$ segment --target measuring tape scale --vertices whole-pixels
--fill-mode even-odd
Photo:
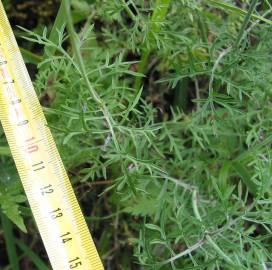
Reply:
[[[58,270],[74,269],[85,270],[104,270],[102,264],[81,211],[70,182],[50,131],[48,127],[40,104],[34,89],[3,7],[1,0],[0,1],[0,118],[5,133],[31,208],[53,269]]]

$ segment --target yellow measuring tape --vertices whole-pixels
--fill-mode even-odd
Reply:
[[[66,270],[70,269],[87,270],[102,270],[103,267],[69,180],[45,118],[23,60],[2,4],[0,0],[0,118],[14,159],[38,227],[51,263],[54,270]]]

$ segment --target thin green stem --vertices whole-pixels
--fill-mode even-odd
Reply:
[[[140,62],[139,63],[138,69],[138,73],[143,74],[145,73],[146,69],[147,62],[149,58],[150,52],[149,50],[144,50],[146,51],[143,51]],[[134,87],[137,91],[137,93],[140,89],[142,84],[142,77],[138,76],[137,76],[135,80]]]
[[[233,265],[233,262],[232,261],[222,250],[213,240],[210,235],[206,235],[206,238],[210,245],[215,249],[218,254],[222,257],[231,265]]]
[[[198,13],[198,23],[200,35],[201,37],[203,42],[208,43],[208,32],[206,24],[201,13],[199,11]]]
[[[100,107],[103,103],[103,101],[95,90],[91,84],[87,75],[87,73],[83,59],[81,53],[79,45],[80,43],[78,39],[78,36],[75,31],[73,24],[72,16],[71,15],[70,0],[64,2],[67,21],[67,27],[71,44],[74,53],[75,59],[78,65],[79,69],[88,88],[93,98]]]
[[[128,5],[129,4],[124,1],[126,0],[121,0],[121,1],[123,5],[123,6],[132,20],[135,22],[137,21],[137,17],[135,16],[131,10]]]
[[[242,15],[247,15],[248,13],[247,11],[237,7],[233,5],[220,0],[207,0],[210,4],[214,6],[222,9],[225,11],[233,12]],[[264,16],[255,15],[257,14],[252,14],[252,18],[256,20],[259,20],[266,23],[270,25],[272,25],[272,21],[263,17]]]
[[[97,104],[100,108],[104,115],[106,121],[110,130],[115,146],[118,152],[120,152],[120,147],[115,134],[113,126],[114,122],[110,114],[106,105],[94,88],[91,83],[88,77],[88,75],[80,49],[80,41],[75,31],[71,14],[71,5],[70,0],[68,0],[64,2],[67,22],[67,28],[69,35],[70,40],[74,55],[76,61],[80,72],[83,77],[83,78],[92,97]]]
[[[266,5],[269,7],[270,10],[272,7],[272,6],[269,2],[268,0],[265,0]]]
[[[258,0],[252,0],[247,14],[244,20],[241,28],[238,34],[238,36],[235,43],[235,48],[239,48],[240,45],[245,35],[246,31],[245,31],[248,24],[250,20],[258,2]]]
[[[153,47],[155,46],[155,40],[154,36],[160,33],[161,29],[161,25],[160,24],[164,21],[171,2],[171,0],[157,0],[156,2],[155,9],[152,15],[150,22],[151,27],[150,28],[149,33],[145,42],[144,46],[148,48],[143,49],[142,52],[141,58],[139,63],[138,72],[141,74],[145,74],[147,67],[147,63],[151,52]],[[137,77],[135,80],[134,84],[134,88],[137,92],[140,90],[142,83],[142,77]]]
[[[220,248],[214,241],[211,237],[210,235],[206,234],[206,239],[209,244],[215,249],[217,253],[221,255],[228,263],[233,264],[231,260]],[[198,196],[197,190],[194,190],[192,194],[192,202],[194,214],[197,219],[201,222],[202,222],[202,218],[199,212],[198,205],[198,200],[197,196]],[[202,244],[205,242],[199,242]]]

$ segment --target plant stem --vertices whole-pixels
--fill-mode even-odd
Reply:
[[[231,265],[233,265],[233,262],[232,261],[222,250],[213,240],[210,236],[211,235],[206,235],[206,238],[207,240],[210,244],[216,251],[219,254]]]
[[[248,13],[248,12],[231,4],[226,3],[220,0],[207,0],[210,4],[214,6],[222,9],[225,11],[233,12],[242,15],[247,15]],[[259,20],[266,23],[270,25],[272,25],[272,21],[263,17],[255,14],[251,14],[252,16],[255,20]]]
[[[126,11],[132,20],[135,22],[137,19],[136,17],[131,10],[128,5],[129,4],[124,1],[126,0],[121,0],[122,3]]]
[[[138,69],[138,73],[143,74],[145,73],[146,69],[147,60],[149,59],[150,51],[148,50],[144,50],[146,51],[143,51],[140,62],[139,63]],[[134,89],[138,92],[140,90],[142,83],[142,77],[137,76],[135,80],[134,87]]]
[[[235,48],[238,49],[245,35],[245,30],[248,24],[255,9],[258,2],[258,0],[252,0],[247,14],[244,20],[241,28],[238,34],[238,36],[235,43]]]
[[[71,13],[71,5],[70,0],[66,0],[68,1],[64,1],[65,10],[67,21],[67,28],[69,35],[76,62],[77,62],[79,69],[80,72],[86,84],[88,89],[92,96],[94,100],[100,108],[104,115],[106,121],[110,130],[116,148],[119,153],[120,151],[120,147],[117,140],[114,130],[113,124],[113,121],[106,105],[99,95],[93,87],[89,79],[81,53],[79,43],[80,45],[80,42],[74,28]]]
[[[187,249],[176,255],[167,260],[163,261],[163,262],[159,264],[161,265],[165,265],[173,262],[180,258],[190,254],[199,248],[205,243],[204,240],[201,240],[199,241],[193,245],[187,248]]]
[[[161,30],[161,26],[160,23],[162,23],[165,19],[171,0],[157,0],[156,2],[155,9],[152,15],[150,23],[151,25],[149,32],[147,36],[147,40],[145,42],[144,46],[146,46],[146,48],[142,50],[142,53],[141,58],[139,64],[138,73],[143,74],[145,74],[146,70],[147,62],[149,58],[152,48],[155,44],[155,40],[154,35],[159,34]],[[134,88],[137,92],[140,90],[142,83],[142,77],[137,77],[134,84]],[[151,48],[147,47],[147,45],[151,46]]]
[[[217,252],[219,254],[230,264],[232,265],[233,264],[231,260],[221,249],[213,240],[210,235],[206,234],[206,239],[210,244]],[[197,195],[197,190],[194,190],[192,194],[192,202],[194,214],[197,219],[201,222],[202,222],[202,218],[199,212],[198,207],[198,202],[197,198],[198,194]],[[203,240],[202,245],[204,242]]]
[[[72,47],[76,61],[83,76],[83,78],[88,88],[91,93],[93,98],[99,105],[103,105],[103,102],[91,84],[88,78],[83,59],[81,55],[80,48],[78,45],[80,44],[78,38],[78,37],[74,29],[73,22],[71,14],[70,6],[70,2],[69,0],[64,2],[66,15],[67,17],[67,27]]]

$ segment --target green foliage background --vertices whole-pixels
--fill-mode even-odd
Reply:
[[[44,8],[39,8],[39,1],[3,1],[7,10],[45,112],[47,119],[95,240],[106,269],[268,269],[272,267],[271,224],[271,183],[272,171],[271,154],[272,126],[271,87],[272,49],[271,43],[272,7],[269,1],[173,0],[146,1],[142,0],[71,0],[71,13],[61,6],[57,15],[59,1],[44,1]],[[0,230],[0,264],[3,269],[50,269],[4,136],[0,130],[0,203],[2,219]],[[36,16],[34,21],[29,19],[30,13]],[[17,23],[25,28],[16,28]],[[18,230],[9,220],[17,225]]]

